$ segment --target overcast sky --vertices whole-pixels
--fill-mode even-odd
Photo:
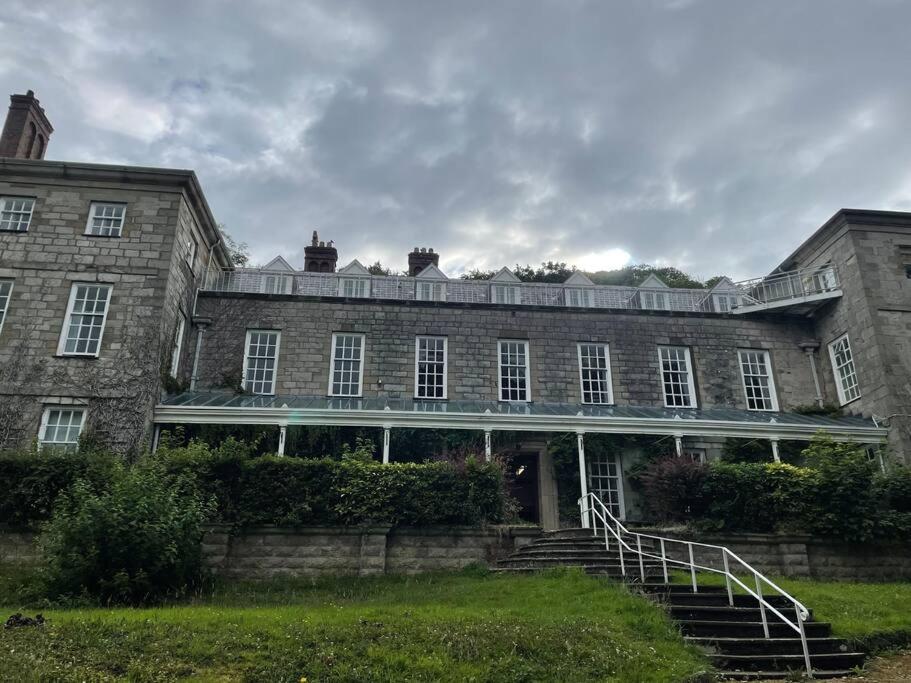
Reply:
[[[342,261],[382,262],[401,270],[412,246],[434,247],[447,273],[556,259],[591,270],[638,262],[673,265],[703,277],[723,273],[742,278],[766,273],[840,207],[911,210],[911,1],[654,1],[362,1],[217,3],[197,0],[101,3],[5,0],[0,22],[0,94],[35,90],[55,128],[47,156],[53,159],[196,169],[217,219],[263,263],[279,252],[299,268],[312,230],[337,243]]]

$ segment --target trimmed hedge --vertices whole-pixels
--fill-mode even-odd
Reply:
[[[173,448],[166,441],[155,455],[139,461],[134,467],[160,467],[166,477],[189,480],[203,499],[216,501],[212,520],[245,527],[271,524],[289,527],[305,525],[474,525],[507,522],[510,514],[503,472],[498,464],[477,462],[470,457],[463,465],[440,462],[419,464],[401,463],[383,464],[354,457],[337,460],[252,455],[247,445],[229,438],[216,448],[195,441],[184,447]],[[32,526],[50,518],[57,497],[80,479],[99,493],[109,488],[118,462],[116,456],[101,454],[46,454],[23,452],[0,455],[0,485],[7,495],[0,497],[0,522],[16,526]]]
[[[678,458],[661,458],[650,463],[641,477],[649,512],[659,522],[689,522],[703,529],[732,532],[799,532],[854,542],[882,539],[895,540],[911,539],[911,471],[901,467],[883,475],[858,447],[821,438],[813,441],[802,453],[808,465],[804,468],[780,463],[732,463],[716,462],[706,465]]]

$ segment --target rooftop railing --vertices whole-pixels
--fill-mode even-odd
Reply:
[[[206,291],[356,298],[368,298],[407,301],[421,300],[463,303],[489,303],[518,306],[544,306],[727,313],[741,309],[785,305],[812,295],[838,291],[838,277],[833,266],[824,266],[767,276],[709,290],[661,287],[651,288],[623,286],[534,283],[455,279],[435,280],[403,276],[369,276],[335,273],[290,272],[248,268],[209,271],[202,289]]]

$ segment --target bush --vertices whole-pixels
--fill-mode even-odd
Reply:
[[[100,491],[106,488],[120,459],[108,453],[82,452],[75,454],[48,449],[44,451],[28,450],[0,453],[0,522],[14,527],[26,527],[49,519],[52,514],[54,503],[61,492],[67,489],[78,479],[83,480],[92,490]]]
[[[875,497],[883,502],[888,508],[900,513],[911,513],[911,468],[901,467],[890,472],[877,475],[875,482]]]
[[[702,504],[702,495],[709,469],[705,464],[674,456],[670,456],[655,460],[649,463],[639,476],[644,493],[647,508],[657,521],[666,522],[680,522],[690,520],[700,515]]]
[[[120,465],[113,467],[108,490],[98,491],[86,479],[78,479],[57,501],[52,519],[45,526],[38,542],[46,562],[40,571],[40,582],[49,599],[88,595],[105,603],[145,603],[184,591],[199,581],[202,571],[201,548],[202,526],[211,509],[186,482],[166,477],[160,467],[146,464],[130,468]]]

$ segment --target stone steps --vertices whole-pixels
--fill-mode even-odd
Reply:
[[[589,529],[564,529],[547,533],[499,562],[495,571],[523,573],[563,566],[579,567],[587,573],[624,581],[633,585],[648,598],[662,603],[679,626],[687,641],[703,649],[723,678],[745,680],[784,680],[805,674],[805,660],[799,634],[767,607],[765,612],[770,638],[765,638],[761,611],[756,600],[748,595],[734,595],[731,605],[725,586],[699,586],[695,593],[689,584],[665,584],[661,561],[649,557],[644,560],[645,580],[641,580],[638,553],[624,550],[622,555],[626,571],[625,577],[620,568],[620,549],[611,537],[609,547]],[[846,677],[863,664],[865,654],[851,651],[846,641],[832,637],[829,623],[813,621],[812,612],[804,626],[815,678]],[[764,598],[790,620],[795,618],[793,603],[782,596],[769,595]],[[645,553],[655,553],[654,547],[650,543],[641,547]]]

